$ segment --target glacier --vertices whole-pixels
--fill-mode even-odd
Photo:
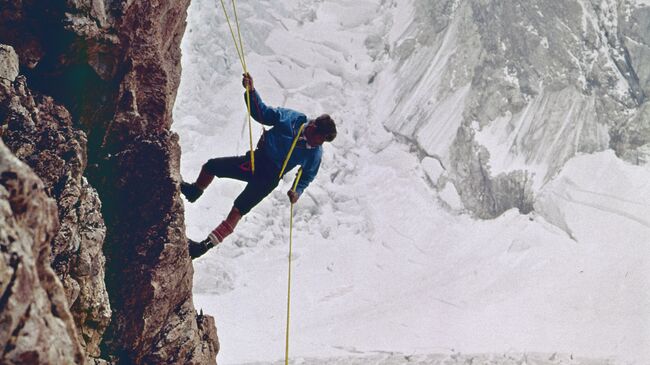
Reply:
[[[291,356],[294,363],[325,364],[462,363],[470,354],[499,365],[525,361],[538,364],[650,364],[650,228],[650,140],[650,3],[645,0],[490,1],[478,0],[335,0],[237,1],[247,65],[266,104],[293,108],[312,116],[329,112],[338,122],[339,136],[326,146],[321,171],[295,208]],[[275,363],[284,357],[284,339],[289,208],[285,193],[292,178],[287,177],[277,190],[243,219],[234,235],[195,263],[195,304],[215,317],[222,347],[218,359],[220,364]],[[249,141],[240,80],[242,71],[220,5],[212,1],[196,0],[190,5],[187,31],[183,43],[183,75],[174,112],[174,131],[180,135],[182,176],[191,181],[208,158],[246,153]],[[224,218],[243,185],[238,181],[216,180],[197,203],[185,205],[188,236],[201,239]],[[261,125],[255,124],[253,135],[261,135]]]

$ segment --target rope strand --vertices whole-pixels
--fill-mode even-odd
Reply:
[[[248,74],[245,57],[242,38],[241,37],[240,27],[236,7],[235,0],[232,0],[232,4],[235,17],[236,26],[239,42],[237,40],[225,5],[224,0],[220,0],[224,14],[226,18],[229,29],[241,64],[245,75]],[[255,172],[255,157],[253,145],[250,99],[250,91],[249,86],[246,86],[247,118],[249,129],[249,141],[251,161],[251,171],[253,175]]]
[[[291,282],[292,262],[292,249],[293,215],[293,211],[294,203],[291,203],[290,214],[290,231],[288,265],[287,305],[286,324],[285,347],[285,365],[288,365],[289,357],[289,339],[290,317]],[[302,173],[302,168],[300,168],[295,179],[292,190],[295,192],[299,181],[301,177]]]
[[[306,123],[301,125],[296,136],[293,141],[289,151],[285,159],[278,178],[282,178],[284,172],[294,149],[301,134],[306,124]]]
[[[229,15],[228,14],[223,0],[220,0],[223,10],[225,16],[227,21],[228,26],[230,30],[233,41],[234,44],[237,52],[237,54],[243,67],[245,72],[246,72],[245,65],[244,67],[245,63],[243,53],[243,48],[241,51],[239,45],[236,38],[235,37],[234,31],[231,24]],[[237,27],[239,28],[238,24],[237,22]]]
[[[232,0],[233,11],[235,19],[237,26],[237,32],[241,51],[243,56],[244,54],[243,44],[239,25],[237,9],[236,7],[235,0]],[[245,73],[247,73],[247,69],[245,57],[243,57],[242,58],[242,65]]]

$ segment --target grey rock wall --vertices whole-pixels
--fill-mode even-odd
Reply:
[[[610,16],[617,16],[617,27],[611,30],[609,38],[614,38],[613,45],[619,49],[622,56],[618,57],[621,71],[635,92],[638,106],[631,111],[629,117],[616,125],[610,131],[611,141],[610,146],[616,151],[618,156],[636,164],[646,164],[650,159],[650,104],[648,99],[650,92],[650,7],[633,7],[628,3],[618,6],[618,11]]]
[[[533,209],[535,193],[559,171],[566,161],[578,153],[589,153],[611,148],[621,157],[636,164],[648,160],[649,138],[647,95],[650,69],[647,58],[650,47],[649,8],[636,6],[634,2],[609,0],[574,0],[564,1],[520,0],[501,2],[474,0],[415,1],[415,18],[395,44],[390,45],[388,57],[396,72],[403,76],[401,84],[383,86],[394,92],[395,108],[385,124],[387,128],[410,139],[430,156],[440,159],[466,207],[478,217],[492,218],[511,208],[516,208],[525,213]]]

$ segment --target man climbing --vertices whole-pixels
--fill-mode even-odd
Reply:
[[[255,89],[252,77],[247,73],[243,75],[242,85],[250,91],[250,109],[253,119],[272,128],[264,133],[257,145],[254,155],[255,172],[251,168],[251,159],[250,152],[243,156],[223,157],[208,160],[203,166],[197,179],[194,183],[181,182],[181,191],[190,203],[197,200],[215,177],[237,179],[248,183],[242,192],[235,200],[232,208],[226,219],[222,222],[201,242],[189,240],[189,250],[191,258],[197,258],[222,241],[233,232],[239,220],[264,198],[273,191],[281,179],[280,172],[294,140],[298,136],[295,148],[289,157],[283,175],[299,164],[304,171],[295,191],[289,190],[287,194],[291,203],[295,203],[318,172],[322,155],[322,143],[333,141],[337,133],[335,123],[329,115],[324,114],[310,121],[304,114],[293,110],[279,107],[274,108],[266,106]]]

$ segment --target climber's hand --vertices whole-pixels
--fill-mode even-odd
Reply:
[[[292,190],[289,190],[287,193],[288,196],[291,203],[293,204],[297,202],[300,196],[298,193]]]
[[[248,73],[244,73],[243,76],[242,83],[243,87],[249,89],[249,91],[253,91],[255,90],[254,87],[253,80],[252,76]]]

